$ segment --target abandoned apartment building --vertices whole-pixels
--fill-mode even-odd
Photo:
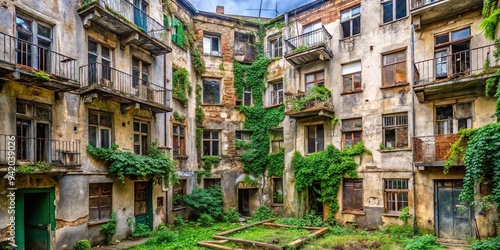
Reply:
[[[3,176],[7,171],[8,140],[15,136],[17,166],[37,165],[32,172],[16,173],[16,243],[20,249],[69,249],[78,240],[84,238],[94,243],[104,239],[99,228],[115,211],[118,221],[116,240],[131,234],[127,221],[130,217],[153,228],[164,223],[173,223],[176,216],[189,216],[181,198],[197,187],[222,186],[225,210],[235,206],[240,214],[247,216],[264,204],[281,216],[301,216],[312,209],[326,220],[330,215],[342,224],[356,223],[360,227],[370,228],[397,223],[401,208],[408,206],[419,227],[432,231],[441,238],[458,240],[495,234],[494,214],[470,207],[457,208],[465,170],[461,162],[447,174],[443,174],[444,162],[460,128],[474,128],[494,122],[495,99],[484,98],[485,80],[492,75],[484,68],[485,59],[497,67],[493,58],[494,44],[485,38],[479,27],[483,0],[457,1],[425,0],[316,0],[273,18],[262,18],[225,14],[223,5],[214,12],[199,11],[187,0],[114,0],[32,1],[4,1],[0,10],[0,170]],[[318,201],[320,181],[305,190],[297,190],[292,160],[295,151],[307,155],[324,150],[331,145],[343,150],[361,141],[372,153],[359,158],[358,178],[343,178],[337,197],[340,208],[331,214],[329,206]],[[172,186],[155,184],[150,180],[109,177],[106,164],[89,154],[86,147],[108,148],[115,144],[136,154],[146,155],[153,141],[176,162],[179,183]],[[267,130],[269,153],[284,152],[284,170],[279,174],[248,174],[241,157],[245,150],[236,144],[251,143],[254,131],[245,126],[246,118],[240,107],[261,105],[265,111],[282,107],[284,118]],[[256,98],[250,87],[236,86],[241,76],[234,72],[259,60],[261,56],[272,59],[262,77],[266,89]],[[287,104],[290,99],[303,97],[318,85],[332,91],[327,99],[309,101],[304,109],[295,110]],[[0,238],[7,237],[8,214],[7,181],[2,177],[0,181]],[[174,83],[181,74],[184,78],[184,99],[176,95]],[[203,159],[208,156],[217,158],[211,169],[200,176]]]

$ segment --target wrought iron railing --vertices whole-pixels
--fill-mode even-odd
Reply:
[[[15,164],[26,163],[35,165],[39,162],[44,162],[52,165],[69,166],[80,166],[80,141],[64,141],[54,140],[47,138],[38,138],[21,136],[0,134],[0,165],[10,165],[13,159],[15,159]]]
[[[285,54],[288,54],[301,51],[306,50],[310,47],[312,47],[323,44],[327,44],[331,39],[332,37],[323,25],[321,28],[298,36],[296,36],[286,40],[286,43],[289,47]]]
[[[98,63],[93,63],[80,67],[80,75],[81,87],[85,88],[90,86],[97,85],[111,92],[114,92],[128,98],[138,99],[146,102],[150,102],[170,107],[171,90],[165,88],[142,79],[123,72],[106,65]]]
[[[443,1],[441,0],[411,0],[411,10],[414,10],[428,5],[432,4],[436,2]]]
[[[414,155],[414,162],[439,162],[446,161],[450,157],[451,153],[450,149],[452,144],[457,141],[460,136],[459,134],[446,134],[448,135],[428,136],[421,136],[413,138]],[[461,156],[459,156],[457,164],[461,164]],[[465,145],[466,141],[461,142]]]
[[[149,36],[158,40],[165,44],[168,44],[167,35],[166,33],[167,29],[166,27],[152,18],[138,6],[135,5],[128,0],[95,0],[96,3],[99,4],[112,12],[113,15],[117,16],[117,18],[125,19],[124,22],[129,22],[134,25],[139,29],[145,32]],[[95,2],[88,0],[83,0],[82,5],[84,6]]]
[[[494,58],[493,53],[498,45],[489,45],[447,55],[437,56],[435,58],[422,61],[415,63],[415,83],[416,85],[457,78],[478,74],[484,71],[489,67],[495,67],[500,66],[500,63]]]
[[[76,59],[69,57],[53,51],[48,48],[42,47],[15,37],[0,32],[0,61],[24,66],[25,70],[31,73],[30,71],[43,71],[49,74],[47,77],[54,76],[71,80],[76,80]]]

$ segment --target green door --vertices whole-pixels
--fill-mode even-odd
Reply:
[[[54,201],[55,197],[53,188],[47,189],[19,189],[16,193],[16,244],[18,245],[18,249],[35,250],[46,250],[50,249],[50,232],[55,230],[55,212]]]
[[[152,229],[152,188],[150,182],[134,182],[134,208],[135,222],[141,224],[147,225]]]

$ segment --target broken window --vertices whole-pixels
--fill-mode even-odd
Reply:
[[[472,103],[462,103],[460,104],[453,104],[442,106],[436,107],[436,125],[437,135],[444,135],[448,134],[457,133],[460,129],[467,128],[472,128]]]
[[[209,130],[205,130],[203,133],[203,154],[204,156],[208,156],[213,155],[211,156],[216,156],[220,155],[219,148],[220,139],[219,136],[220,132],[219,131]]]
[[[252,89],[249,87],[245,87],[243,91],[243,105],[246,106],[251,106],[252,104]]]
[[[312,88],[316,86],[324,86],[324,71],[319,71],[314,73],[306,74],[305,76],[306,90],[307,92]]]
[[[360,33],[360,6],[358,6],[351,9],[347,10],[341,12],[341,19],[342,33],[342,37],[345,38],[356,35]]]
[[[436,78],[445,78],[452,75],[462,73],[468,73],[470,70],[471,59],[470,48],[470,27],[434,36],[435,37],[435,56]]]
[[[211,188],[217,186],[221,186],[221,178],[204,178],[204,188],[206,189]]]
[[[219,104],[221,103],[221,99],[220,80],[210,79],[204,79],[203,82],[203,103],[206,104]]]
[[[363,183],[362,179],[343,179],[343,211],[363,211]]]
[[[283,204],[284,197],[283,178],[272,178],[272,183],[273,191],[272,195],[273,203],[276,204]]]
[[[383,16],[383,23],[386,23],[400,19],[407,16],[407,1],[405,0],[382,0]]]
[[[347,93],[361,91],[361,62],[353,62],[355,63],[351,63],[343,65],[342,65],[343,87],[343,93]]]
[[[149,144],[149,123],[144,121],[139,121],[135,120],[134,123],[133,127],[134,133],[133,132],[134,140],[134,152],[137,154],[143,155],[147,155],[147,152]]]
[[[222,55],[220,47],[220,35],[210,34],[204,34],[203,41],[203,54],[206,55],[216,56],[220,56]]]
[[[33,162],[43,161],[48,162],[50,154],[50,136],[51,114],[51,108],[49,105],[38,103],[21,100],[17,100],[16,105],[16,151],[17,160]]]
[[[270,84],[271,90],[271,105],[276,105],[280,104],[284,102],[284,97],[283,82],[280,82],[276,83]]]
[[[320,151],[324,149],[324,128],[323,124],[319,124],[317,125],[305,126],[306,132],[306,151],[308,154]]]
[[[234,51],[235,59],[242,62],[253,62],[255,59],[255,49],[254,45],[255,43],[255,39],[254,35],[245,33],[235,32],[234,37],[235,35],[234,44]]]
[[[395,212],[400,211],[404,207],[408,207],[408,191],[409,193],[408,184],[408,180],[404,179],[393,179],[389,180],[385,180],[384,192],[385,194],[385,212]]]
[[[107,148],[111,147],[112,123],[112,114],[93,110],[89,110],[89,124],[88,128],[89,138],[89,144],[94,147]]]
[[[185,126],[177,125],[173,125],[173,155],[176,156],[184,156],[186,155],[185,148],[185,138],[186,128]]]
[[[383,117],[383,146],[388,149],[395,148],[404,148],[408,147],[408,118],[407,113],[401,113],[397,114],[385,115]]]
[[[383,55],[382,57],[383,61],[382,74],[382,86],[385,87],[393,86],[398,84],[402,84],[407,82],[406,56],[406,50],[397,52]]]
[[[112,209],[112,183],[89,183],[89,221],[96,221],[109,219],[111,215]]]
[[[271,148],[271,153],[277,153],[282,148],[284,148],[284,142],[283,129],[274,129],[270,130],[270,137],[271,145],[270,150]]]
[[[342,122],[343,148],[355,146],[354,145],[359,142],[362,141],[362,120],[361,118],[357,118],[355,119],[350,119],[342,120]]]
[[[17,15],[16,18],[17,42],[17,56],[16,54],[17,63],[48,72],[53,72],[53,69],[50,68],[51,64],[50,51],[53,40],[52,39],[52,28],[48,25],[28,17],[27,16]],[[34,43],[37,46],[33,46]]]
[[[173,209],[178,208],[183,206],[183,198],[185,194],[186,196],[187,180],[185,179],[181,179],[180,178],[179,183],[175,184],[173,188]]]

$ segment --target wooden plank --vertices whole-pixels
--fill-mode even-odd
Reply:
[[[266,243],[255,241],[246,240],[242,239],[225,237],[224,236],[214,235],[213,237],[218,239],[227,240],[244,244],[244,245],[255,246],[263,247],[268,249],[277,250],[282,250],[285,248],[282,246],[274,245]]]
[[[279,227],[292,228],[298,228],[310,230],[316,230],[325,229],[322,227],[316,227],[304,226],[302,227],[289,225],[273,223],[265,223],[262,225],[269,226]]]
[[[203,242],[209,243],[218,244],[224,244],[228,242],[228,240],[207,240]]]
[[[319,237],[329,232],[329,229],[327,228],[323,228],[313,233],[306,236],[305,238],[294,241],[288,244],[287,246],[290,246],[294,248],[297,248],[301,246],[306,242],[312,239],[312,238]]]
[[[234,229],[233,229],[216,234],[213,236],[221,236],[235,232],[251,227],[257,225],[263,224],[268,222],[272,222],[276,219],[270,219],[266,220],[258,222],[245,226]]]
[[[225,246],[215,244],[207,242],[198,242],[198,245],[210,248],[211,249],[218,249],[229,250],[233,250],[233,248]]]

